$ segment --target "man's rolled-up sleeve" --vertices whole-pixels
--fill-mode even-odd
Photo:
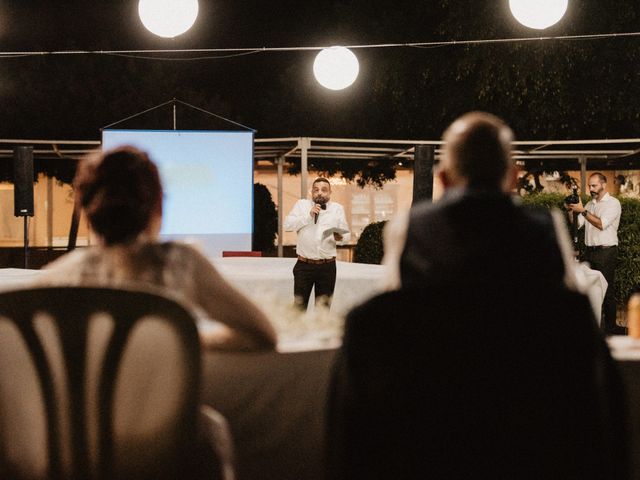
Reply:
[[[610,205],[607,205],[607,207],[603,212],[600,218],[602,225],[602,229],[605,230],[614,223],[616,219],[620,217],[621,213],[621,207],[620,203],[613,201],[609,201]]]
[[[310,223],[311,219],[309,211],[305,211],[305,204],[301,201],[297,201],[290,213],[286,217],[284,221],[284,227],[285,231],[297,231]]]

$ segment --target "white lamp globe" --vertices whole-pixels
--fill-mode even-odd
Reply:
[[[509,6],[513,15],[521,24],[534,29],[545,29],[557,23],[565,14],[568,6],[568,0],[509,0]]]
[[[342,90],[353,84],[357,77],[359,72],[359,63],[355,54],[345,47],[334,46],[321,50],[318,54],[315,59],[313,67],[314,76],[319,83],[326,88],[333,90]]]
[[[198,13],[198,0],[140,0],[138,7],[139,16],[143,24],[148,30],[157,35],[166,38],[172,38],[189,30],[196,20]]]

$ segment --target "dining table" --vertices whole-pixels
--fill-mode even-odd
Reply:
[[[238,480],[260,479],[267,480],[319,480],[323,478],[323,465],[325,446],[326,409],[332,365],[339,346],[339,338],[331,342],[324,340],[299,348],[295,343],[280,345],[277,351],[245,353],[206,352],[203,357],[202,402],[213,406],[226,417],[230,425],[235,444]],[[632,479],[640,480],[640,378],[640,341],[626,336],[614,336],[607,339],[613,357],[620,371],[627,397]]]
[[[259,298],[272,297],[276,302],[292,304],[294,300],[293,291],[293,268],[297,260],[296,258],[267,257],[218,257],[210,259],[213,264],[226,279],[250,298]],[[336,283],[331,305],[331,312],[342,317],[354,306],[364,301],[382,290],[387,270],[383,265],[356,263],[336,261]],[[313,293],[309,303],[309,308],[313,310],[314,298]]]
[[[200,402],[211,406],[225,416],[230,427],[234,443],[237,479],[286,480],[322,480],[325,445],[326,405],[333,362],[340,345],[340,335],[316,335],[311,327],[292,335],[283,335],[276,350],[251,352],[231,352],[207,350],[202,353],[202,368]],[[640,410],[635,406],[640,405],[640,341],[624,336],[607,338],[613,357],[619,366],[627,393],[629,425],[633,463],[632,470],[634,479],[640,480]],[[269,265],[270,277],[253,262],[231,257],[213,262],[223,275],[248,294],[270,283],[267,287],[279,291],[283,298],[291,285],[285,277],[294,264],[290,261],[266,262],[262,266]],[[343,287],[350,286],[356,289],[354,299],[339,299],[336,311],[342,312],[380,290],[373,280],[382,278],[384,272],[373,269],[368,276],[366,269],[343,269]],[[39,274],[37,270],[0,269],[0,290],[28,286]],[[593,274],[591,278],[599,293],[604,294],[599,277]]]

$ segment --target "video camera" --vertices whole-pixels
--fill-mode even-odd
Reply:
[[[578,187],[573,185],[572,189],[572,193],[564,198],[564,203],[567,204],[575,204],[580,203],[580,198],[578,194]]]

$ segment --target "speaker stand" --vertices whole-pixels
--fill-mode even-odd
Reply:
[[[28,269],[28,216],[23,216],[24,222],[24,269]]]

